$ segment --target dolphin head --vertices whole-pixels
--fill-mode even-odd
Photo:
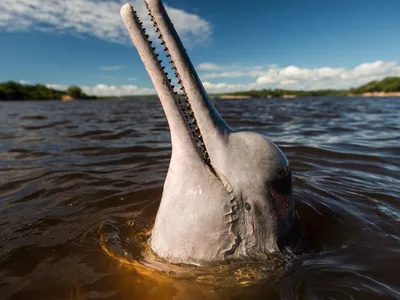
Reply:
[[[266,260],[271,253],[279,253],[284,247],[289,245],[296,224],[297,216],[292,196],[292,184],[291,171],[288,160],[280,149],[266,137],[257,133],[232,130],[221,117],[210,100],[164,7],[160,0],[146,0],[146,7],[162,46],[170,61],[182,93],[177,93],[168,76],[164,71],[164,63],[160,60],[133,7],[126,3],[121,9],[121,15],[132,40],[149,74],[160,100],[167,118],[171,135],[172,151],[170,163],[150,242],[152,250],[159,256],[173,263],[184,263],[201,265],[231,260]]]

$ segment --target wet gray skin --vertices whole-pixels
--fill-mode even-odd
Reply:
[[[238,260],[266,260],[271,253],[278,253],[291,243],[297,223],[297,215],[291,195],[292,191],[292,179],[288,160],[278,147],[266,137],[257,133],[232,130],[221,117],[210,100],[160,0],[146,0],[146,6],[163,48],[167,52],[174,71],[183,92],[183,96],[176,93],[152,46],[133,7],[126,3],[121,9],[121,15],[132,40],[149,74],[167,117],[171,135],[172,151],[169,169],[165,182],[161,201],[150,240],[152,250],[160,257],[170,262],[203,265],[215,262]]]

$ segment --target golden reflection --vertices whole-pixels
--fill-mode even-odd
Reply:
[[[148,241],[152,230],[129,230],[129,234],[132,238],[136,249],[129,251],[122,245],[124,240],[117,228],[112,232],[104,228],[104,223],[99,229],[101,248],[108,256],[119,262],[116,275],[124,291],[131,297],[139,299],[228,299],[227,294],[228,289],[242,287],[257,283],[264,279],[280,273],[286,268],[282,260],[274,259],[261,263],[247,262],[223,264],[210,267],[200,267],[189,265],[182,265],[172,264],[162,260],[151,251]],[[139,253],[137,258],[132,257],[131,252]]]

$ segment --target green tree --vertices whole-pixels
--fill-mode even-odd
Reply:
[[[77,86],[71,86],[67,89],[66,93],[67,95],[72,97],[76,99],[78,99],[83,98],[84,94],[82,92],[81,88]]]

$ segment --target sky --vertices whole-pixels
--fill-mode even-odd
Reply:
[[[164,4],[208,93],[220,93],[253,89],[273,88],[296,89],[349,88],[389,76],[400,76],[400,0],[333,0],[329,1],[313,0],[255,0],[251,1],[213,0],[165,0]],[[11,80],[28,84],[41,83],[53,88],[64,89],[71,85],[78,85],[89,95],[139,95],[155,93],[149,77],[124,27],[119,11],[124,1],[104,0],[0,0],[0,82]],[[151,28],[143,0],[130,0],[147,27]]]

